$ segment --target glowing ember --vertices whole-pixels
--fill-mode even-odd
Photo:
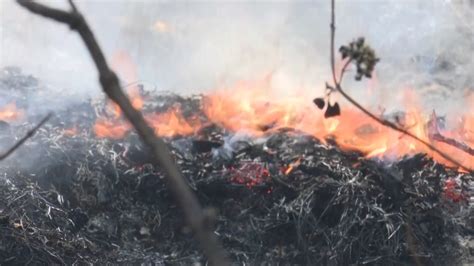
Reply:
[[[284,168],[283,171],[285,175],[289,175],[293,170],[301,164],[301,158],[298,158],[296,161],[289,164],[288,167]]]
[[[73,128],[68,128],[63,130],[63,134],[66,136],[76,136],[79,132],[77,128],[78,127],[71,127]]]
[[[463,194],[459,184],[457,183],[455,179],[451,178],[450,178],[445,181],[445,183],[443,189],[445,198],[446,198],[454,202],[459,202],[467,200],[467,197]]]
[[[9,122],[17,120],[23,117],[23,111],[17,108],[15,103],[10,103],[0,108],[0,120],[6,121]]]
[[[230,178],[231,182],[245,185],[248,189],[252,188],[258,185],[264,184],[268,179],[270,177],[270,173],[266,167],[262,164],[257,162],[242,162],[241,164],[235,167],[229,168],[228,170],[230,174]],[[271,193],[271,190],[268,190],[267,193]]]

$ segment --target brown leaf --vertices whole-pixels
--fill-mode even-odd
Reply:
[[[333,105],[328,104],[328,106],[324,115],[325,118],[328,118],[338,116],[341,114],[340,108],[337,102]]]
[[[325,104],[325,102],[323,98],[316,98],[314,99],[313,100],[314,104],[320,109],[322,110],[324,108]]]

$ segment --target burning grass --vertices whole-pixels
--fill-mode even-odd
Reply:
[[[234,260],[241,264],[322,264],[337,265],[360,264],[459,264],[471,260],[472,250],[461,241],[472,240],[473,224],[469,182],[473,176],[448,168],[421,154],[407,156],[391,163],[364,157],[361,151],[351,151],[329,139],[318,140],[313,133],[278,125],[257,134],[236,132],[223,124],[207,120],[201,97],[185,98],[173,95],[147,95],[150,105],[143,105],[144,112],[162,114],[179,106],[180,121],[200,124],[192,131],[165,138],[184,175],[202,203],[219,209],[215,231]],[[3,167],[0,185],[0,261],[11,264],[42,263],[77,263],[114,264],[119,263],[190,264],[204,259],[166,188],[159,168],[151,165],[147,154],[134,133],[125,134],[122,138],[98,138],[90,119],[96,113],[92,105],[80,105],[58,113],[54,121],[45,127]],[[23,126],[16,126],[16,131],[21,134]]]
[[[270,77],[255,81],[243,81],[229,87],[211,91],[199,99],[198,108],[191,111],[183,112],[186,107],[180,104],[169,105],[158,113],[144,105],[145,117],[158,135],[169,137],[177,135],[192,135],[210,124],[216,124],[232,132],[243,132],[257,138],[282,129],[289,128],[311,135],[323,142],[328,138],[335,140],[338,146],[346,150],[356,150],[362,152],[367,158],[394,159],[425,152],[439,162],[450,165],[450,163],[424,145],[376,122],[358,110],[345,106],[342,115],[337,117],[325,118],[323,113],[318,111],[308,97],[308,90],[297,90],[284,96],[274,95],[270,82]],[[474,155],[431,138],[429,124],[433,117],[429,114],[424,114],[416,94],[412,91],[403,92],[405,112],[394,115],[381,113],[380,117],[388,119],[402,128],[406,129],[422,140],[430,143],[445,153],[459,160],[465,167],[474,168]],[[115,108],[110,108],[109,114],[100,116],[95,125],[96,136],[110,138],[122,138],[132,129],[120,117]],[[450,118],[449,126],[441,125],[440,130],[443,135],[456,139],[461,143],[472,144],[472,118],[469,111],[460,117]],[[139,102],[154,102],[132,91],[133,99],[140,98]],[[473,96],[466,98],[466,106],[470,106]]]

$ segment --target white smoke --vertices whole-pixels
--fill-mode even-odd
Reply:
[[[88,20],[109,59],[116,51],[126,51],[136,63],[139,78],[164,90],[170,90],[182,93],[196,93],[241,79],[260,78],[273,71],[275,86],[290,89],[296,87],[312,87],[314,94],[307,97],[319,96],[326,80],[330,80],[329,51],[330,1],[205,1],[90,1],[75,1]],[[382,60],[378,66],[377,96],[370,100],[390,107],[398,89],[404,86],[416,88],[432,88],[443,97],[460,98],[463,90],[472,88],[474,71],[474,22],[472,1],[422,0],[338,0],[336,12],[337,20],[337,46],[344,44],[359,36],[364,36]],[[32,14],[21,8],[13,1],[0,1],[0,66],[16,65],[60,91],[72,91],[87,96],[99,94],[96,71],[88,54],[78,36],[65,26]],[[347,81],[346,86],[358,97],[363,97],[364,84]],[[66,1],[40,1],[67,9]],[[427,103],[437,98],[428,98]]]

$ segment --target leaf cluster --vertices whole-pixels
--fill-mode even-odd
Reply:
[[[342,56],[342,60],[348,58],[356,64],[357,72],[355,78],[358,82],[364,77],[370,78],[375,66],[379,60],[376,56],[375,52],[370,46],[365,43],[365,38],[361,37],[351,42],[346,46],[341,46],[339,50]]]

